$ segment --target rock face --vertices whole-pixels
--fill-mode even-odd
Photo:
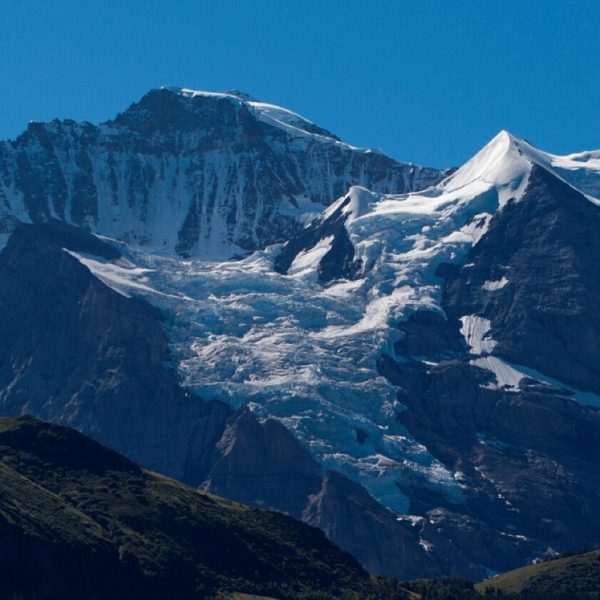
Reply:
[[[316,267],[318,281],[323,284],[328,284],[335,280],[344,279],[352,280],[360,276],[363,265],[360,259],[355,258],[355,250],[345,225],[348,215],[344,210],[351,204],[353,193],[346,196],[337,209],[330,214],[325,214],[321,219],[316,219],[299,234],[286,242],[281,251],[274,259],[274,268],[278,273],[289,274],[291,269],[300,263],[300,268],[304,267],[303,262],[309,267]],[[314,257],[311,261],[311,253]]]
[[[380,371],[399,388],[398,397],[404,407],[397,419],[462,481],[463,497],[453,503],[417,489],[404,490],[411,499],[410,511],[435,522],[435,527],[424,526],[420,535],[441,561],[460,552],[464,564],[482,564],[495,571],[507,570],[517,556],[523,563],[546,547],[563,548],[594,546],[600,538],[600,521],[596,508],[600,500],[599,460],[600,412],[585,402],[596,403],[599,388],[600,376],[596,360],[600,330],[600,281],[595,257],[599,249],[600,208],[540,165],[533,164],[522,196],[508,203],[491,218],[486,232],[467,254],[463,266],[438,269],[445,282],[442,306],[446,316],[422,310],[400,325],[403,337],[395,346],[397,361],[385,355],[380,362]]]
[[[437,313],[430,317],[424,314],[403,325],[409,332],[397,349],[405,351],[414,348],[414,323],[418,323],[420,359],[396,361],[389,357],[381,357],[380,370],[399,390],[399,399],[406,408],[398,414],[398,420],[448,468],[457,474],[463,487],[463,497],[453,502],[420,489],[404,489],[411,499],[410,513],[426,516],[419,527],[421,539],[440,561],[446,573],[459,555],[464,566],[482,564],[495,571],[507,570],[548,547],[567,548],[596,544],[600,536],[600,519],[595,508],[600,500],[600,479],[597,467],[599,462],[600,416],[598,410],[575,401],[566,391],[523,377],[519,389],[499,388],[493,373],[472,363],[466,348],[461,355],[456,346],[460,322],[450,321],[440,328]],[[482,266],[476,262],[469,270]]]
[[[489,231],[471,251],[464,266],[448,279],[445,290],[445,305],[450,316],[477,315],[490,321],[490,336],[496,342],[493,353],[513,363],[525,365],[581,390],[600,393],[600,364],[597,359],[600,354],[600,282],[596,257],[600,251],[600,210],[579,192],[539,166],[534,166],[524,195],[519,202],[509,204],[491,220]]]
[[[217,494],[254,506],[281,510],[299,519],[306,503],[307,497],[319,488],[321,476],[320,467],[292,434],[276,420],[268,419],[261,424],[247,407],[242,407],[228,421],[223,434],[216,446],[215,457],[203,487]]]
[[[362,565],[372,573],[407,578],[426,575],[442,575],[445,571],[433,556],[427,553],[420,544],[418,529],[406,522],[399,522],[396,515],[377,502],[364,487],[335,471],[323,472],[308,452],[287,429],[277,421],[269,419],[261,423],[247,407],[242,407],[229,419],[222,437],[218,442],[207,478],[201,485],[204,489],[253,506],[278,510],[289,514],[323,530],[330,540],[359,559]],[[458,564],[450,564],[450,572],[464,572]]]
[[[402,192],[427,187],[444,177],[441,171],[399,163],[379,152],[354,148],[339,141],[335,136],[286,109],[253,101],[242,94],[215,94],[176,89],[153,90],[112,121],[96,126],[86,122],[58,121],[31,124],[17,140],[0,144],[0,215],[36,222],[53,218],[157,251],[225,258],[284,240],[301,227],[298,220],[317,213],[356,183],[381,192]]]
[[[117,260],[120,255],[114,248],[79,229],[59,223],[18,226],[0,257],[0,415],[30,414],[79,429],[146,466],[181,479],[191,479],[196,471],[204,471],[203,462],[220,436],[231,408],[219,402],[207,403],[179,388],[173,373],[164,366],[169,357],[168,345],[156,310],[141,300],[122,296],[98,280],[69,252],[80,252]]]
[[[323,530],[331,540],[335,541],[339,546],[352,552],[371,573],[400,576],[406,578],[440,575],[443,571],[435,558],[426,552],[419,542],[418,529],[407,521],[399,521],[396,515],[381,505],[361,486],[336,471],[327,471],[323,478],[321,489],[315,494],[311,496],[303,514],[304,521]]]

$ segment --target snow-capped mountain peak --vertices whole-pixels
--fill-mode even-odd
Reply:
[[[245,107],[258,119],[268,125],[283,129],[289,134],[296,136],[318,136],[330,141],[354,148],[342,142],[338,137],[299,114],[286,108],[274,104],[258,101],[249,94],[236,90],[224,92],[214,92],[169,86],[163,86],[160,90],[165,90],[187,99],[205,98],[210,99],[226,99],[241,107]],[[374,152],[374,149],[364,149]]]
[[[532,162],[538,162],[541,153],[524,141],[503,129],[476,154],[452,175],[439,185],[439,189],[446,194],[460,192],[464,196],[483,187],[498,189],[498,199],[501,207],[511,198],[518,198],[526,186]]]
[[[454,192],[470,186],[482,183],[491,185],[498,188],[500,207],[509,199],[518,199],[526,186],[532,164],[542,167],[595,199],[600,196],[600,151],[591,151],[563,156],[545,152],[535,147],[527,141],[512,134],[506,130],[502,130],[463,166],[438,186],[446,192]]]
[[[346,195],[340,198],[324,211],[322,215],[322,220],[326,220],[332,215],[338,212],[346,216],[346,224],[366,214],[372,210],[380,195],[373,192],[361,186],[352,186]]]
[[[380,152],[352,147],[290,109],[255,100],[240,92],[211,92],[172,87],[152,90],[111,121],[98,125],[60,121],[32,126],[13,143],[0,143],[0,216],[35,222],[58,219],[153,252],[222,259],[238,256],[290,238],[352,185],[362,185],[380,193],[405,192],[424,188],[443,179],[441,171],[398,162]]]

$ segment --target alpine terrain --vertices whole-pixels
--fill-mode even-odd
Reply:
[[[318,528],[372,573],[411,578],[449,575],[478,580],[557,552],[600,544],[600,239],[600,150],[558,157],[503,130],[461,168],[444,171],[397,162],[380,151],[353,147],[297,114],[237,92],[219,94],[176,88],[153,90],[112,121],[99,125],[62,121],[32,123],[18,139],[0,144],[0,202],[3,248],[0,254],[0,415],[28,414],[75,428],[147,468],[234,501],[283,512]]]

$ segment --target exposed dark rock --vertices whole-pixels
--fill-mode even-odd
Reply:
[[[254,506],[279,510],[299,518],[306,503],[307,497],[319,488],[321,476],[320,467],[290,431],[277,421],[271,418],[261,423],[248,408],[243,407],[229,418],[224,432],[217,444],[211,468],[202,487],[217,494]]]
[[[149,468],[191,482],[201,480],[206,471],[206,458],[220,437],[231,408],[219,402],[207,402],[184,391],[178,386],[174,374],[165,367],[169,354],[167,341],[160,324],[158,312],[143,301],[122,296],[94,277],[89,270],[63,248],[111,259],[120,256],[114,248],[95,237],[71,226],[51,224],[42,225],[19,225],[0,255],[0,415],[30,414],[79,429]]]
[[[291,238],[284,246],[274,261],[274,269],[280,273],[287,273],[296,257],[302,252],[307,251],[326,238],[331,238],[330,246],[325,255],[321,258],[318,269],[318,279],[323,285],[338,279],[353,279],[360,275],[363,261],[355,258],[354,248],[345,225],[347,216],[343,211],[344,206],[350,201],[349,195],[334,213],[322,221],[315,221],[296,236]]]
[[[368,437],[368,436],[367,432],[363,429],[359,427],[357,427],[356,429],[355,427],[356,438],[357,440],[360,444],[364,444]]]
[[[491,336],[497,343],[494,353],[514,363],[528,366],[577,388],[600,393],[600,275],[597,257],[600,253],[600,209],[573,188],[540,167],[533,166],[528,186],[519,202],[511,202],[492,218],[488,232],[472,249],[463,267],[447,280],[444,303],[450,318],[476,314],[491,320]],[[499,289],[485,289],[485,281],[499,281],[504,277],[508,282]]]
[[[600,518],[596,509],[599,501],[600,477],[597,466],[600,462],[600,412],[590,407],[582,405],[550,388],[525,388],[518,392],[489,389],[489,372],[460,361],[446,361],[434,366],[411,362],[396,362],[388,357],[382,357],[380,371],[399,387],[399,397],[407,408],[397,415],[400,422],[452,471],[460,473],[465,487],[465,497],[453,506],[439,496],[422,494],[424,490],[402,489],[411,499],[410,512],[424,515],[443,508],[434,540],[424,529],[421,535],[436,547],[435,554],[442,562],[457,549],[457,528],[463,532],[460,552],[464,554],[463,564],[482,564],[499,571],[508,569],[548,546],[564,548],[596,543],[600,536]],[[484,548],[477,544],[479,538],[486,549],[494,548],[487,562],[477,560]]]
[[[444,315],[432,311],[420,310],[411,314],[408,320],[401,323],[399,327],[405,336],[395,344],[395,350],[397,354],[409,357],[421,357],[438,358],[464,354],[465,348],[465,342],[460,333],[458,324],[449,322]]]
[[[322,529],[330,539],[334,541],[342,548],[353,553],[370,572],[406,578],[429,576],[442,573],[435,558],[427,553],[419,544],[418,529],[403,521],[398,521],[396,515],[377,502],[363,487],[334,471],[328,471],[323,478],[321,489],[311,497],[303,515],[303,520]]]

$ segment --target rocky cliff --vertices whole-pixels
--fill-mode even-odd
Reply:
[[[180,479],[189,479],[197,470],[204,471],[202,464],[219,438],[231,408],[217,401],[207,403],[183,390],[177,383],[173,370],[166,366],[170,358],[167,340],[157,311],[143,301],[121,295],[97,279],[72,253],[82,253],[119,260],[119,251],[82,230],[59,222],[18,226],[0,257],[0,415],[31,414],[84,431],[103,443],[124,453],[141,464]]]
[[[301,228],[301,223],[315,215],[352,185],[360,184],[382,192],[401,192],[424,188],[442,179],[442,171],[399,163],[380,152],[353,147],[287,109],[254,101],[242,93],[209,93],[173,88],[154,89],[111,121],[98,125],[68,121],[30,124],[26,132],[13,141],[0,143],[0,214],[33,223],[54,218],[158,252],[226,258],[284,240]]]

